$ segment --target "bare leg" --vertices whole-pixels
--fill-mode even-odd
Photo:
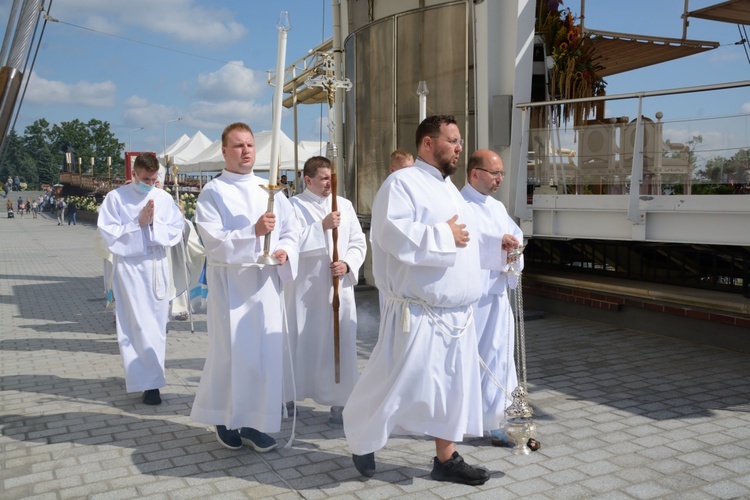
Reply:
[[[438,459],[441,463],[451,459],[455,450],[454,442],[438,438],[435,438],[436,450],[436,455]]]

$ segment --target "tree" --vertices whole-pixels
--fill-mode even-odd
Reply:
[[[124,162],[120,157],[121,153],[126,145],[116,140],[109,127],[109,123],[93,119],[87,123],[90,133],[90,143],[93,147],[93,151],[92,155],[95,159],[95,175],[107,176],[108,170],[106,163],[106,157],[112,158],[113,164],[112,172],[119,171],[118,165],[124,167]]]
[[[51,149],[50,138],[50,124],[44,119],[39,119],[32,124],[26,127],[23,139],[24,146],[26,151],[35,164],[40,184],[43,182],[53,184],[57,182],[61,163],[59,156],[56,158]]]
[[[124,161],[120,156],[125,146],[124,143],[119,142],[109,128],[109,123],[94,119],[85,124],[77,119],[70,122],[63,122],[59,125],[53,125],[51,132],[51,150],[63,155],[69,146],[73,151],[73,173],[79,173],[78,158],[81,158],[80,173],[90,173],[90,158],[95,157],[94,175],[106,176],[108,172],[106,161],[107,156],[112,158],[112,176],[116,175],[124,170]]]
[[[718,157],[708,160],[704,169],[698,172],[703,179],[719,184],[742,184],[750,182],[750,149],[739,149],[737,153],[730,158]]]
[[[36,166],[25,149],[22,140],[13,129],[5,139],[5,146],[2,158],[2,163],[0,167],[0,177],[3,181],[9,177],[15,178],[17,175],[22,182],[34,185],[38,183],[38,175],[36,170]]]

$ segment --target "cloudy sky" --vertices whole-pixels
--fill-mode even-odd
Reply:
[[[42,117],[53,124],[77,118],[85,122],[92,118],[108,121],[117,137],[127,145],[131,137],[134,150],[163,150],[164,123],[179,117],[184,119],[167,124],[167,143],[173,142],[183,133],[192,136],[199,130],[213,140],[219,138],[223,126],[242,118],[256,130],[270,129],[273,88],[267,84],[267,70],[275,70],[278,40],[277,19],[282,10],[289,11],[292,24],[288,37],[286,61],[291,64],[331,35],[330,0],[138,0],[116,1],[88,0],[52,0],[49,14],[60,22],[48,22],[17,126],[21,133],[25,126]],[[320,134],[320,105],[300,106],[301,119],[299,130],[302,139],[318,139]],[[6,24],[12,0],[0,0],[0,19]],[[285,110],[284,131],[292,135],[291,111]]]
[[[287,66],[331,35],[331,0],[52,0],[49,14],[60,22],[48,22],[17,126],[18,131],[42,116],[52,123],[76,119],[87,121],[92,118],[108,121],[117,137],[127,145],[132,136],[133,150],[163,150],[165,123],[182,116],[182,121],[167,123],[167,143],[173,142],[183,133],[191,136],[199,130],[213,140],[219,138],[222,127],[240,117],[258,131],[271,128],[272,88],[268,86],[266,71],[275,68],[277,48],[276,21],[281,10],[289,11],[293,27],[288,36]],[[737,26],[692,19],[687,38],[722,42],[723,46],[711,52],[608,78],[608,94],[689,86],[750,79],[750,68],[743,47],[733,44],[740,39]],[[684,0],[589,0],[586,4],[586,25],[596,29],[680,38]],[[694,97],[689,106],[679,105],[662,110],[667,118],[684,112],[696,116],[712,116],[750,112],[750,91],[744,89],[711,98]],[[327,112],[318,105],[300,106],[299,132],[302,139],[327,139],[327,129],[319,130]],[[7,22],[12,0],[0,0],[0,21]],[[292,113],[286,109],[283,121],[284,132],[292,136]],[[719,0],[690,0],[692,10]],[[567,0],[565,5],[580,13],[580,0]]]

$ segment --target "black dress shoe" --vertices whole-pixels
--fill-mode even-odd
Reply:
[[[431,477],[438,481],[445,481],[470,485],[483,485],[490,477],[489,471],[482,467],[472,466],[466,463],[456,450],[450,459],[441,463],[436,456],[433,460],[433,468],[431,472]]]
[[[160,395],[159,389],[150,389],[152,390],[147,390],[143,392],[142,399],[142,403],[149,405],[159,405],[162,401]]]
[[[352,454],[352,460],[356,469],[360,472],[360,474],[366,477],[371,477],[374,475],[376,467],[375,462],[374,452],[364,455],[360,455]]]

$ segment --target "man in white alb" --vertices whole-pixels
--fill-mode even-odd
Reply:
[[[156,405],[161,403],[160,388],[166,384],[164,365],[169,302],[175,295],[167,254],[169,248],[177,244],[182,235],[183,216],[169,194],[160,189],[154,189],[159,167],[156,157],[148,152],[137,156],[134,162],[134,178],[132,182],[108,193],[99,211],[97,226],[107,249],[114,257],[110,277],[104,276],[111,283],[115,301],[117,338],[125,370],[127,392],[143,392],[142,400],[145,404]]]
[[[254,175],[255,143],[251,129],[245,123],[234,123],[226,127],[222,135],[222,150],[226,166],[221,175],[205,185],[198,198],[195,220],[207,254],[206,276],[208,289],[207,317],[209,349],[191,414],[193,421],[214,425],[218,441],[228,449],[240,449],[244,443],[261,453],[275,448],[276,440],[267,434],[280,431],[283,394],[283,313],[282,280],[293,280],[296,270],[298,227],[291,205],[283,193],[277,192],[274,197],[273,212],[267,212],[268,194],[261,186],[269,182]],[[264,253],[264,242],[266,234],[270,234],[270,253],[280,261],[280,265],[260,265],[256,262]]]
[[[514,353],[515,343],[514,318],[507,292],[508,286],[515,288],[518,282],[517,277],[508,274],[508,252],[523,244],[523,234],[502,203],[490,195],[497,191],[505,175],[502,159],[495,152],[488,150],[478,150],[467,161],[467,184],[460,192],[474,211],[477,228],[476,238],[480,249],[481,284],[483,295],[474,307],[474,318],[478,335],[479,355],[482,361],[482,382],[484,431],[489,432],[495,445],[512,445],[502,429],[505,418],[505,410],[512,402],[511,393],[518,385]],[[539,442],[532,438],[527,445],[533,450],[539,449]],[[523,267],[522,255],[519,267]]]
[[[331,163],[326,157],[316,156],[306,160],[303,170],[306,190],[290,199],[302,229],[299,244],[299,264],[297,277],[293,285],[284,287],[294,353],[294,378],[297,402],[310,398],[319,404],[331,406],[330,424],[341,425],[343,408],[358,377],[356,344],[357,322],[354,289],[366,252],[366,240],[352,203],[341,196],[337,196],[337,211],[332,211]],[[339,314],[335,320],[339,322],[340,381],[336,384],[334,366],[333,276],[338,279]],[[337,248],[338,260],[333,261],[332,231],[337,228]]]
[[[455,171],[463,144],[455,118],[449,115],[427,117],[416,130],[418,157],[414,166],[396,171],[389,176],[376,194],[372,210],[371,240],[374,278],[382,299],[378,342],[344,409],[344,429],[355,467],[367,478],[375,473],[375,451],[383,447],[391,433],[431,436],[435,439],[436,449],[431,476],[435,480],[480,485],[490,478],[485,468],[468,465],[455,449],[454,442],[463,440],[464,436],[482,436],[482,410],[477,342],[471,307],[481,297],[478,244],[470,236],[474,230],[471,210],[449,178]]]

